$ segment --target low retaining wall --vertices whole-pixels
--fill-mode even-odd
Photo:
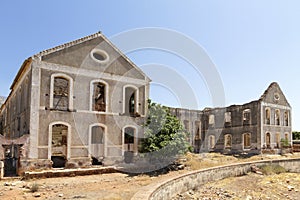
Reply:
[[[71,169],[51,170],[46,170],[38,172],[25,172],[23,176],[24,179],[43,178],[62,177],[78,176],[89,175],[102,174],[109,173],[113,173],[117,172],[117,169],[114,167],[102,167],[98,168],[91,168],[75,169]]]
[[[146,199],[151,200],[170,199],[179,193],[183,193],[189,190],[198,188],[202,185],[206,183],[211,181],[215,181],[229,177],[241,176],[251,171],[251,166],[253,165],[260,166],[268,164],[277,164],[285,168],[289,172],[300,172],[300,159],[298,158],[296,159],[285,159],[277,160],[257,161],[244,163],[234,164],[223,166],[216,167],[200,170],[194,171],[163,182],[158,184],[152,184],[143,188],[133,196],[132,200]]]

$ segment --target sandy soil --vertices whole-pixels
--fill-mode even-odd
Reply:
[[[285,173],[274,175],[270,175],[266,176],[260,175],[253,173],[251,173],[245,176],[229,178],[216,182],[212,182],[200,187],[197,191],[189,191],[183,194],[177,195],[174,200],[192,199],[211,200],[209,199],[217,200],[221,199],[244,200],[284,200],[282,199],[298,200],[300,197],[300,174],[290,173]]]

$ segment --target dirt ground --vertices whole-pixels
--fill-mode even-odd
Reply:
[[[198,190],[194,191],[189,191],[183,194],[177,195],[174,200],[196,199],[207,200],[220,200],[224,199],[239,200],[281,200],[285,199],[296,200],[300,199],[300,174],[290,173],[285,173],[273,175],[264,176],[253,173],[249,173],[248,175],[239,177],[235,177],[227,178],[217,182],[212,182],[201,186]]]
[[[8,179],[0,181],[0,200],[45,199],[73,199],[126,200],[131,198],[137,191],[142,190],[144,186],[157,182],[157,183],[175,176],[186,173],[192,170],[231,163],[248,161],[253,160],[261,160],[283,158],[279,156],[257,156],[246,159],[242,159],[218,154],[201,154],[203,155],[188,154],[182,161],[186,166],[184,170],[170,172],[165,174],[157,175],[141,175],[133,176],[122,173],[118,173],[72,177],[65,177],[31,180],[23,181],[19,179]],[[178,196],[179,199],[261,199],[300,199],[295,196],[300,197],[300,174],[284,174],[276,176],[265,176],[254,174],[247,176],[225,179],[216,183],[210,183],[206,185],[200,191],[188,191],[194,195],[182,197]],[[218,193],[224,195],[224,189],[229,195],[221,198],[213,195]],[[278,197],[275,198],[274,193],[269,191],[278,191]],[[205,193],[209,195],[198,198],[198,195]],[[284,157],[300,157],[299,153],[298,155],[290,155]],[[31,192],[36,189],[38,191]],[[258,196],[262,194],[266,196]]]

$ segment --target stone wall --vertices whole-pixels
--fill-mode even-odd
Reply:
[[[290,172],[295,172],[299,173],[300,171],[299,164],[300,166],[300,159],[298,158],[296,159],[288,159],[276,160],[260,161],[234,164],[195,171],[184,175],[179,176],[170,180],[168,180],[158,184],[149,185],[139,192],[136,193],[132,199],[132,200],[145,199],[157,200],[160,199],[170,199],[174,196],[179,193],[183,193],[191,189],[195,189],[208,182],[220,180],[228,177],[232,177],[244,175],[250,171],[252,165],[261,166],[267,164],[277,164],[283,167]]]

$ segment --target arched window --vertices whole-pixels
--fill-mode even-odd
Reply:
[[[270,125],[270,108],[266,108],[265,111],[265,124]]]
[[[280,125],[280,110],[276,109],[278,110],[275,110],[275,125]]]
[[[101,80],[91,81],[91,91],[90,89],[91,95],[91,99],[90,110],[94,111],[103,112],[107,112],[107,108],[108,100],[107,101],[108,95],[108,87],[107,83]]]
[[[123,113],[126,115],[135,116],[137,115],[139,111],[138,112],[139,96],[139,92],[137,87],[133,86],[124,86],[123,91]]]
[[[251,147],[251,134],[249,133],[244,133],[243,136],[243,143],[244,149],[250,149]]]
[[[229,134],[227,134],[223,137],[225,138],[224,143],[225,150],[226,149],[231,149],[232,143],[232,136]]]
[[[210,135],[209,138],[209,149],[214,149],[215,147],[215,136],[214,135]]]
[[[51,76],[50,95],[50,108],[56,110],[72,110],[73,108],[73,79],[70,77],[64,74],[54,74]]]
[[[289,113],[290,112],[286,111],[284,113],[284,124],[285,126],[289,126]]]

